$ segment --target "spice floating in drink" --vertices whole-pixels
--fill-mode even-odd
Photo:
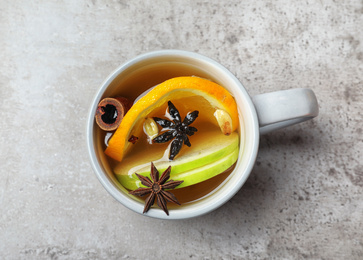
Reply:
[[[245,140],[240,139],[239,128],[240,130],[237,108],[234,98],[225,88],[211,81],[196,77],[177,77],[161,83],[135,102],[124,117],[120,125],[111,137],[104,153],[109,156],[109,162],[117,180],[128,190],[136,190],[144,186],[140,178],[150,178],[150,163],[151,161],[160,172],[164,172],[171,166],[170,175],[173,179],[184,180],[170,192],[177,192],[179,201],[186,202],[198,199],[215,189],[232,171],[239,155],[239,144]],[[188,194],[183,195],[183,189]],[[136,143],[134,137],[138,138]]]
[[[154,203],[155,199],[157,200],[157,204],[168,216],[169,214],[167,207],[167,201],[175,203],[181,205],[177,199],[174,194],[165,189],[173,189],[184,182],[180,181],[169,180],[170,176],[171,166],[170,166],[164,171],[162,175],[159,180],[159,172],[151,161],[151,170],[150,174],[152,181],[147,177],[141,175],[135,174],[140,180],[143,185],[148,188],[139,188],[133,191],[130,191],[129,194],[138,196],[142,196],[149,195],[145,201],[145,205],[143,213],[146,213]]]
[[[104,98],[99,102],[98,107],[96,111],[95,120],[97,124],[102,130],[107,131],[112,131],[116,130],[119,126],[124,116],[131,107],[131,103],[127,99],[122,97],[116,98]]]
[[[172,120],[172,121],[165,119],[154,117],[155,122],[160,125],[164,129],[161,129],[166,131],[153,139],[153,142],[158,143],[164,143],[170,141],[174,139],[171,143],[170,151],[169,160],[173,160],[179,152],[182,147],[183,143],[189,147],[191,146],[188,136],[192,136],[196,131],[197,133],[197,128],[189,125],[194,122],[198,116],[199,111],[194,111],[187,114],[183,121],[181,121],[181,117],[178,111],[171,101],[168,101],[168,112]]]

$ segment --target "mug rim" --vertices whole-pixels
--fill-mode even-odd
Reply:
[[[89,110],[87,122],[87,145],[92,167],[98,179],[106,190],[120,203],[133,211],[142,215],[160,219],[186,219],[204,215],[218,208],[228,201],[240,190],[250,174],[254,165],[257,155],[259,143],[259,127],[257,114],[252,100],[247,91],[239,80],[226,68],[218,62],[210,58],[198,53],[188,51],[171,49],[169,50],[162,50],[147,52],[137,56],[127,61],[118,67],[112,72],[108,76],[102,83],[100,88],[97,91]],[[253,143],[245,170],[244,174],[240,173],[236,184],[234,184],[232,189],[228,191],[219,199],[215,199],[214,203],[209,203],[208,205],[177,209],[169,209],[169,216],[165,214],[162,210],[152,208],[145,214],[142,213],[143,205],[132,199],[117,188],[110,179],[101,167],[96,154],[96,149],[94,141],[94,115],[100,100],[105,92],[113,81],[126,69],[144,60],[151,59],[164,56],[185,57],[204,62],[211,65],[232,80],[235,86],[238,86],[238,90],[242,95],[249,109],[249,113],[252,119],[252,136],[249,135]],[[237,170],[237,165],[234,170]],[[241,154],[240,150],[239,159]]]

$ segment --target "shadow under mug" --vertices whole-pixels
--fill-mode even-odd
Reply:
[[[103,97],[111,97],[121,93],[131,93],[136,91],[132,87],[139,87],[138,94],[172,77],[183,76],[197,76],[209,79],[226,88],[234,97],[238,107],[241,140],[239,156],[233,171],[222,184],[210,194],[197,201],[185,204],[177,208],[170,209],[168,217],[160,208],[152,208],[144,215],[156,218],[165,219],[185,219],[200,216],[210,212],[221,206],[235,195],[241,188],[247,179],[254,165],[257,156],[260,135],[281,128],[308,120],[318,115],[319,110],[317,100],[312,90],[302,88],[279,91],[257,95],[251,98],[241,83],[232,73],[219,63],[205,56],[192,52],[177,50],[163,50],[148,53],[138,56],[122,65],[118,68],[103,82],[94,99],[90,109],[87,125],[87,143],[91,162],[97,177],[106,190],[118,201],[128,208],[138,213],[142,214],[144,206],[140,201],[129,195],[127,190],[118,183],[106,158],[101,147],[100,138],[97,138],[97,128],[94,117],[98,104]],[[129,86],[127,82],[135,79],[140,81],[136,86]]]

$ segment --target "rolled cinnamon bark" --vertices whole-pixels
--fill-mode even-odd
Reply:
[[[110,132],[116,130],[120,124],[124,116],[130,108],[132,104],[127,98],[121,97],[115,98],[105,98],[100,101],[97,108],[95,116],[95,120],[97,124],[102,130]]]

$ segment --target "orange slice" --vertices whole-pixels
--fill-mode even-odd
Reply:
[[[121,161],[133,143],[128,140],[134,136],[140,136],[142,133],[142,125],[143,123],[150,113],[164,105],[167,101],[172,100],[197,96],[203,97],[215,111],[224,110],[232,122],[232,126],[229,126],[232,132],[238,128],[239,122],[236,102],[230,93],[223,87],[211,81],[196,77],[177,77],[166,81],[158,85],[135,103],[125,115],[120,125],[110,140],[108,146],[105,151],[106,154],[117,161]]]

